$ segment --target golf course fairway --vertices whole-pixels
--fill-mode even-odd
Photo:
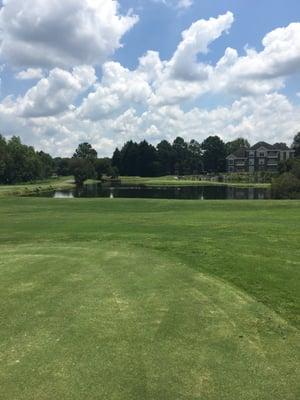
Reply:
[[[0,398],[6,400],[291,400],[299,399],[299,327],[300,201],[190,201],[158,200],[10,198],[0,199]]]

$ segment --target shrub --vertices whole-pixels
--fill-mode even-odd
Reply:
[[[272,185],[272,196],[279,199],[296,199],[300,198],[300,179],[298,178],[290,172],[286,172],[281,175],[273,180]]]

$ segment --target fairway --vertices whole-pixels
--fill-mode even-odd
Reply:
[[[0,400],[95,400],[295,400],[299,398],[299,333],[300,201],[183,201],[161,200],[2,198],[0,205]]]

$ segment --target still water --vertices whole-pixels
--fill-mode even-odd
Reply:
[[[38,196],[60,198],[90,198],[94,197],[127,198],[145,198],[168,199],[197,199],[201,200],[210,199],[269,199],[271,190],[263,188],[242,188],[217,185],[203,186],[183,186],[179,187],[169,186],[163,186],[159,187],[155,186],[131,185],[126,186],[122,184],[111,186],[99,184],[88,184],[80,188],[65,190],[60,190],[38,194]]]

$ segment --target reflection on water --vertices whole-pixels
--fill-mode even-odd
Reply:
[[[74,198],[74,195],[72,190],[67,190],[69,191],[55,191],[53,195],[54,198]]]
[[[41,193],[40,195],[45,197],[66,198],[105,197],[113,199],[114,198],[139,198],[184,199],[198,199],[198,200],[213,199],[270,199],[270,190],[263,188],[245,188],[231,187],[219,185],[199,186],[183,186],[181,187],[167,186],[158,187],[154,186],[136,186],[132,185],[128,186],[120,184],[120,185],[111,186],[99,184],[89,184],[75,189],[54,191],[47,193]]]

